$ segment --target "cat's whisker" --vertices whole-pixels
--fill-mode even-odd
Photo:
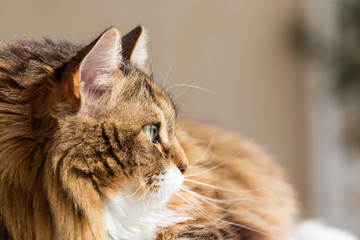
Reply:
[[[147,206],[148,208],[150,202],[151,202],[154,192],[155,191],[152,191],[146,204],[145,206],[145,198],[143,198],[143,202],[144,210],[143,211],[141,219],[145,214],[147,209]]]
[[[182,190],[194,195],[194,196],[199,198],[201,200],[205,199],[213,202],[217,202],[227,204],[242,204],[258,202],[262,202],[267,201],[265,202],[271,201],[275,201],[284,202],[288,201],[285,199],[271,198],[257,197],[239,198],[225,199],[227,200],[216,199],[202,195],[202,194],[195,192],[191,190],[186,187],[181,187],[181,191]],[[257,190],[251,190],[247,191],[247,193],[249,192],[260,191],[264,189],[259,189]]]
[[[221,166],[229,162],[230,161],[231,161],[240,155],[243,151],[240,151],[237,153],[232,157],[212,167],[203,171],[196,173],[188,175],[184,175],[185,177],[189,177],[201,175],[205,173],[213,170],[220,167]]]
[[[197,181],[184,178],[184,181],[187,182],[195,183],[201,185],[216,189],[224,191],[236,193],[240,193],[247,192],[247,190],[242,190],[242,191],[230,189],[225,188],[209,184]]]
[[[272,235],[272,234],[261,231],[258,230],[244,225],[242,224],[237,223],[225,220],[214,216],[208,213],[206,213],[208,216],[217,221],[218,221],[232,225],[247,229],[255,232],[262,233],[260,234]],[[205,214],[205,210],[204,209],[200,207],[200,209],[202,209]],[[181,198],[185,201],[185,200],[182,196]],[[177,195],[180,197],[180,194]],[[192,200],[187,199],[190,201]]]
[[[123,199],[129,198],[135,195],[142,187],[148,183],[151,179],[149,179],[149,180],[145,182],[138,187],[135,192],[129,195],[122,198]]]
[[[262,187],[258,188],[249,190],[239,190],[236,192],[240,193],[244,193],[242,194],[249,193],[260,192],[268,189],[264,187]],[[188,186],[183,185],[182,187],[181,185],[181,189],[186,189],[190,191],[193,191],[191,190],[190,190]]]
[[[120,199],[124,199],[129,198],[133,196],[144,186],[150,181],[151,181],[152,177],[153,176],[146,178],[142,178],[145,182],[140,185],[136,190],[134,190],[136,191],[131,194]]]
[[[176,88],[178,89],[174,89],[176,90],[172,92],[171,95],[173,96],[173,100],[175,100],[186,92],[188,89],[185,88],[182,92],[179,93],[181,94],[176,95],[176,93],[182,88]],[[190,84],[193,85],[198,82],[198,79],[196,79],[193,81],[189,83],[189,81],[192,77],[194,72],[193,70],[190,75],[187,78],[184,83],[186,84]]]
[[[182,84],[182,86],[190,88],[194,88],[198,90],[201,90],[205,92],[212,93],[213,91],[213,90],[205,88],[199,86],[193,85],[193,84],[198,81],[197,80],[191,84]],[[176,96],[173,97],[173,100],[175,100],[180,97],[184,94],[185,94],[187,90],[185,88],[185,90],[181,92],[181,93]],[[175,90],[173,94],[174,96],[177,91]]]
[[[188,191],[184,189],[181,189],[187,192],[195,197],[200,200],[212,206],[225,212],[226,212],[237,215],[243,215],[239,213],[238,212],[232,211],[228,209],[226,209],[204,199],[204,196],[196,193],[190,190]]]
[[[215,156],[209,156],[209,160],[208,158],[206,162],[205,160],[205,162],[194,165],[191,167],[190,168],[190,169],[199,168],[206,168],[215,158]],[[190,175],[192,175],[191,173]]]
[[[194,85],[185,83],[181,83],[183,84],[175,84],[167,88],[166,91],[170,90],[171,88],[178,87],[187,87],[196,89],[201,90],[207,92],[213,92],[213,90],[209,89]]]
[[[158,180],[155,180],[150,186],[144,193],[145,194],[141,194],[143,195],[136,200],[137,201],[138,201],[144,197],[151,188],[156,182]]]
[[[207,147],[201,156],[194,162],[190,164],[188,168],[190,168],[196,165],[199,161],[203,160],[206,155],[209,151],[213,143],[215,136],[217,132],[217,129],[215,129],[211,138]]]
[[[150,195],[149,200],[148,200],[146,205],[141,216],[142,219],[145,214],[150,202],[152,201],[152,198],[155,191],[153,190],[151,194]],[[154,182],[149,188],[150,190],[154,185],[155,187],[155,185],[158,181],[158,180],[157,178]],[[144,199],[146,198],[143,198],[143,205],[144,203]]]
[[[163,206],[160,195],[160,191],[157,191],[157,201],[159,208],[161,216],[163,213]],[[164,237],[164,227],[162,223],[161,227],[162,235],[162,239],[165,240]]]
[[[164,88],[171,72],[174,64],[175,62],[175,58],[171,63],[167,72],[165,78],[163,85],[163,89]]]
[[[203,209],[196,204],[192,201],[179,193],[176,193],[177,197],[178,196],[184,201],[195,211],[199,214],[204,217],[211,222],[216,226],[219,228],[221,228],[214,220],[212,217],[211,219],[208,213],[207,213],[205,209]]]
[[[222,219],[215,217],[203,208],[197,204],[193,201],[189,199],[187,199],[187,201],[185,196],[181,197],[181,194],[177,195],[180,197],[191,206],[192,206],[192,209],[202,216],[204,217],[212,223],[217,227],[231,234],[233,234],[233,232],[229,231],[229,230],[222,227],[217,224],[218,221],[223,222]],[[231,223],[230,221],[229,225]],[[231,225],[233,225],[232,223]]]
[[[149,179],[149,180],[140,185],[133,193],[127,196],[121,198],[117,198],[111,202],[111,204],[105,206],[106,210],[107,209],[118,203],[119,201],[129,198],[133,197],[139,190],[151,180],[151,176]]]

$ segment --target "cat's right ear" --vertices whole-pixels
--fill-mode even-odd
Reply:
[[[122,57],[126,60],[133,64],[140,69],[146,71],[149,66],[148,65],[148,60],[149,56],[147,48],[148,35],[144,27],[142,26],[138,26],[122,37]]]
[[[93,93],[95,89],[100,89],[106,85],[106,82],[109,77],[118,66],[122,58],[120,53],[121,51],[121,39],[119,31],[115,28],[109,28],[95,40],[87,46],[82,49],[77,55],[70,60],[62,74],[61,83],[62,95],[70,102],[73,107],[79,107],[85,104],[82,101],[89,99],[81,99]]]

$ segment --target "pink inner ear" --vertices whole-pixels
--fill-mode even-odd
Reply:
[[[80,68],[80,93],[83,93],[92,89],[107,85],[107,80],[108,78],[118,66],[121,60],[120,50],[121,46],[120,37],[119,31],[114,28],[111,28],[104,33],[100,38],[93,48],[81,63]]]

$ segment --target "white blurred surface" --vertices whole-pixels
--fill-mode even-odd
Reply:
[[[359,240],[355,236],[350,233],[333,227],[327,226],[321,223],[313,221],[305,221],[298,227],[293,235],[287,240]]]

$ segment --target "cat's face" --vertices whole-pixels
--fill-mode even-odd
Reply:
[[[142,41],[145,37],[142,29],[129,33],[133,35],[131,39],[136,42],[125,42],[130,38],[123,37],[124,47],[121,51],[120,36],[116,29],[108,29],[95,43],[87,53],[81,53],[80,65],[74,68],[71,63],[71,75],[64,73],[63,86],[68,89],[62,93],[77,110],[70,114],[64,114],[59,117],[59,130],[56,135],[53,153],[53,159],[54,165],[59,165],[60,171],[60,177],[75,169],[79,174],[79,178],[86,178],[93,183],[100,195],[110,199],[115,198],[120,194],[124,196],[134,194],[139,196],[156,191],[158,201],[165,202],[181,187],[183,180],[183,175],[187,167],[187,159],[175,135],[175,122],[176,114],[173,104],[167,95],[159,88],[154,83],[151,75],[146,73],[144,62],[146,58]],[[65,154],[70,155],[70,161],[64,163],[60,160]],[[69,79],[73,82],[73,86],[68,83]]]

